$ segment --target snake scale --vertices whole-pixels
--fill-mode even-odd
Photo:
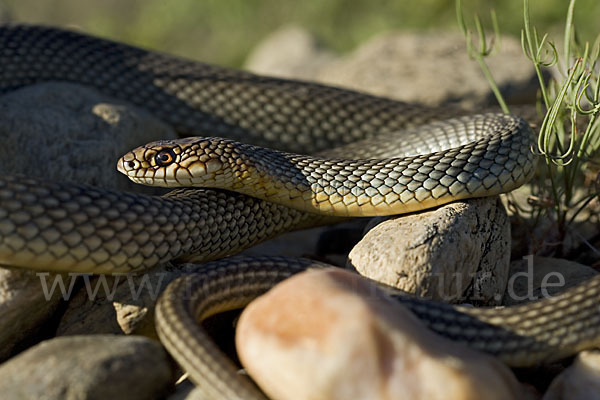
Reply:
[[[514,189],[532,176],[535,162],[529,148],[533,135],[527,124],[518,117],[496,114],[471,115],[449,108],[432,109],[314,83],[271,78],[194,62],[57,28],[17,25],[0,27],[0,94],[47,80],[81,83],[142,107],[175,127],[184,136],[208,136],[151,143],[134,150],[119,160],[119,169],[137,182],[168,187],[198,185],[215,188],[179,188],[162,197],[112,191],[86,185],[7,175],[0,177],[0,264],[10,267],[100,273],[141,271],[170,260],[206,262],[197,273],[179,279],[170,284],[156,306],[157,329],[162,342],[209,398],[264,398],[263,394],[223,356],[197,323],[215,313],[243,306],[281,280],[306,269],[324,267],[317,262],[284,258],[219,259],[285,231],[336,221],[341,216],[394,214],[415,211],[463,198],[489,196]],[[558,359],[600,344],[600,278],[594,278],[555,297],[504,309],[476,309],[431,302],[386,289],[436,333],[494,355],[513,366],[525,366]]]

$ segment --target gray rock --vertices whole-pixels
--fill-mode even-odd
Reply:
[[[521,260],[516,260],[510,263],[509,278],[507,284],[507,289],[504,298],[503,305],[509,306],[537,300],[554,295],[570,287],[574,286],[587,280],[598,274],[596,270],[590,267],[567,260],[563,259],[534,256],[528,256]]]
[[[390,33],[374,37],[346,57],[320,71],[318,78],[324,81],[406,101],[435,105],[461,100],[461,105],[468,108],[479,107],[483,104],[496,104],[490,101],[490,88],[477,63],[467,56],[465,40],[460,33],[439,32],[426,34],[422,33]],[[501,51],[487,61],[490,69],[499,86],[508,97],[507,101],[519,103],[535,101],[536,86],[532,84],[535,72],[530,62],[522,53],[520,42],[512,37],[503,37]]]
[[[266,74],[276,74],[287,77],[316,80],[325,83],[347,87],[410,102],[419,102],[434,106],[447,103],[456,103],[465,108],[479,108],[483,105],[496,105],[488,83],[477,63],[468,57],[464,38],[460,33],[448,32],[426,33],[403,33],[393,32],[375,36],[347,55],[335,58],[329,53],[314,46],[315,40],[308,32],[293,28],[285,28],[272,34],[256,47],[248,58],[247,67],[255,72]],[[501,50],[488,60],[489,67],[501,90],[509,103],[534,103],[537,89],[534,70],[528,59],[523,56],[520,43],[516,38],[503,36]]]
[[[196,264],[185,264],[174,266],[167,264],[153,269],[141,275],[126,274],[113,276],[100,276],[96,277],[82,276],[83,287],[69,303],[67,308],[59,323],[57,330],[57,336],[91,334],[141,334],[145,336],[155,337],[154,322],[154,308],[157,298],[171,281],[184,274],[197,270],[202,265]]]
[[[0,366],[0,390],[3,399],[112,399],[143,399],[160,398],[168,392],[172,384],[173,372],[168,356],[160,344],[149,339],[138,337],[122,337],[107,335],[57,338],[44,342],[30,349]]]
[[[48,282],[52,282],[56,275],[45,275],[41,280],[39,275],[29,271],[25,271],[0,268],[0,362],[6,359],[19,349],[19,344],[26,339],[39,332],[41,327],[56,311],[62,299],[60,291],[48,292],[49,286],[43,286],[44,279]]]
[[[132,183],[124,176],[116,171],[116,163],[119,157],[133,148],[153,140],[177,138],[173,130],[143,110],[103,95],[96,91],[79,85],[63,83],[44,83],[15,91],[0,97],[0,135],[3,139],[3,144],[0,148],[0,156],[3,161],[0,166],[0,173],[18,174],[91,184],[103,187],[139,191],[141,187]]]
[[[597,350],[593,351],[585,351],[579,354],[572,365],[554,379],[544,395],[543,400],[596,400],[600,399],[600,351]]]
[[[505,210],[497,197],[493,197],[452,203],[434,210],[390,219],[372,228],[353,249],[348,258],[348,266],[356,269],[360,274],[422,297],[451,302],[473,302],[486,305],[496,305],[500,303],[507,283],[510,251],[510,226]]]
[[[141,186],[132,183],[116,170],[116,161],[124,153],[137,145],[162,138],[176,138],[174,131],[144,111],[104,96],[93,90],[71,84],[47,83],[21,89],[0,97],[0,137],[4,138],[0,151],[0,173],[31,175],[61,181],[68,180],[112,188],[140,190]],[[1,270],[0,277],[0,359],[6,358],[20,342],[35,333],[52,315],[61,299],[60,291],[56,290],[47,300],[39,277],[23,272]],[[61,275],[47,275],[46,280],[49,285]],[[71,281],[64,276],[64,282]]]

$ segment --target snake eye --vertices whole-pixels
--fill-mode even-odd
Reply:
[[[175,158],[175,156],[174,152],[170,149],[164,149],[157,153],[155,157],[155,161],[157,165],[161,167],[165,167],[169,165],[174,162]]]

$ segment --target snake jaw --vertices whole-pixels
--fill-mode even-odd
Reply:
[[[174,145],[167,146],[162,142],[155,142],[135,149],[121,157],[117,163],[117,170],[125,175],[134,182],[146,185],[168,187],[200,186],[205,187],[228,187],[230,179],[230,169],[225,161],[211,153],[201,153],[187,152],[185,147]],[[159,165],[156,156],[166,151],[172,153],[173,160],[166,165]]]

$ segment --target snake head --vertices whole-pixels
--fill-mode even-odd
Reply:
[[[117,164],[117,170],[125,175],[134,182],[152,186],[175,187],[190,186],[213,187],[223,187],[231,174],[231,143],[236,143],[220,138],[191,137],[182,139],[155,141],[139,147],[129,152],[120,158]]]

